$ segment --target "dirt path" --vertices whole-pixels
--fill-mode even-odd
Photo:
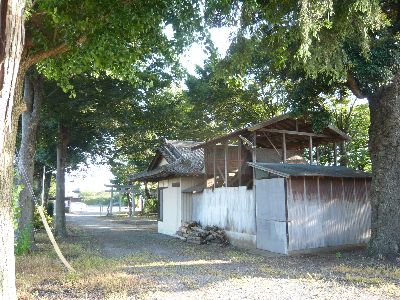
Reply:
[[[230,247],[222,248],[215,245],[194,245],[157,233],[155,220],[138,219],[132,220],[98,217],[98,213],[81,212],[81,214],[68,214],[67,221],[83,230],[95,240],[100,251],[105,257],[122,258],[130,262],[123,268],[127,276],[138,276],[147,282],[146,289],[139,295],[130,295],[129,299],[143,298],[148,299],[341,299],[399,299],[400,270],[365,258],[361,253],[341,253],[340,257],[335,253],[290,257],[275,255],[260,251],[256,252],[237,249]]]
[[[90,212],[84,212],[68,214],[67,221],[69,224],[77,226],[85,231],[97,240],[101,252],[107,257],[114,257],[116,258],[137,253],[150,252],[159,255],[169,255],[169,253],[158,247],[158,242],[169,239],[169,237],[157,233],[157,221],[150,219],[134,219],[129,220],[117,218],[110,218],[103,216],[99,216],[99,212],[92,212],[97,209],[91,209]]]

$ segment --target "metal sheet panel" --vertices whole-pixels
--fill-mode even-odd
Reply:
[[[289,252],[292,251],[323,247],[356,244],[364,243],[368,241],[370,233],[370,217],[371,211],[370,204],[367,198],[367,191],[370,181],[365,179],[317,178],[308,181],[304,181],[305,189],[304,190],[299,177],[295,180],[291,178],[288,188]],[[298,201],[302,198],[299,195],[304,191],[304,201]]]
[[[262,219],[257,219],[257,248],[283,254],[287,254],[286,226],[286,222],[269,221]]]
[[[285,179],[281,178],[274,178],[272,179],[264,179],[256,181],[256,191],[257,219],[261,219],[273,221],[286,221],[285,204],[285,190],[284,183]]]
[[[299,177],[297,178],[292,178],[288,180],[288,220],[289,242],[289,251],[311,248],[324,247],[323,229],[322,228],[323,216],[318,213],[320,205],[318,194],[317,178],[304,178]]]
[[[248,190],[243,186],[238,187],[226,187],[216,188],[214,191],[210,189],[206,189],[201,193],[193,194],[193,220],[198,221],[204,226],[207,225],[215,225],[229,231],[254,235],[256,232],[255,207],[254,194],[252,190]]]
[[[257,248],[274,252],[286,254],[287,252],[286,218],[285,195],[285,178],[273,178],[271,179],[256,180],[256,197],[257,217],[256,215],[257,223]]]

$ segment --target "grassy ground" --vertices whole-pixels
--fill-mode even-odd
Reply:
[[[67,273],[59,262],[44,233],[37,234],[37,243],[39,251],[17,257],[17,282],[19,299],[98,299],[165,298],[165,293],[158,297],[150,296],[159,293],[194,292],[188,298],[197,298],[202,289],[212,290],[215,283],[224,285],[231,284],[239,287],[249,281],[254,279],[258,286],[272,282],[278,289],[281,284],[283,290],[290,290],[292,284],[297,289],[305,286],[313,291],[318,287],[327,294],[326,298],[320,295],[314,299],[329,299],[330,294],[354,289],[354,297],[372,298],[377,299],[400,298],[400,270],[396,264],[364,258],[360,252],[354,253],[350,252],[290,257],[276,256],[272,257],[260,255],[230,247],[222,248],[215,246],[193,245],[173,239],[160,239],[159,247],[173,252],[164,255],[150,251],[141,251],[119,257],[106,257],[101,250],[101,244],[92,236],[76,227],[70,228],[71,235],[60,246],[66,257],[78,272],[73,274]],[[119,222],[119,218],[113,222]]]

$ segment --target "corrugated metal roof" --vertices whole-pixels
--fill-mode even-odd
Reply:
[[[204,162],[203,153],[203,149],[191,150],[192,147],[199,144],[198,142],[186,141],[167,140],[157,150],[159,154],[155,156],[147,171],[142,172],[131,175],[130,180],[133,181],[157,181],[166,178],[175,176],[198,176],[203,175]],[[167,160],[168,164],[156,167],[156,163],[157,159],[160,154]]]
[[[323,166],[319,165],[299,164],[268,163],[257,163],[249,162],[248,164],[253,167],[257,169],[272,173],[278,176],[284,177],[299,176],[311,176],[334,177],[364,178],[370,178],[372,174],[340,166]]]

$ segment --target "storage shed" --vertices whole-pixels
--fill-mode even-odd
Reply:
[[[343,167],[337,166],[337,145],[350,139],[345,133],[330,124],[320,132],[314,132],[311,124],[304,119],[285,114],[210,140],[194,147],[193,149],[204,148],[206,184],[201,188],[184,190],[183,192],[193,192],[193,219],[205,225],[216,225],[225,229],[233,245],[262,249],[284,254],[324,247],[362,244],[368,240],[370,230],[370,206],[367,195],[370,183],[370,174]],[[321,164],[320,153],[322,148],[326,151],[331,149],[331,165]]]
[[[131,180],[158,182],[158,197],[160,205],[160,219],[158,223],[160,233],[174,235],[184,221],[198,221],[204,226],[215,225],[223,229],[233,245],[241,247],[257,248],[279,253],[286,254],[327,247],[338,247],[365,243],[369,239],[371,210],[368,196],[371,178],[370,174],[337,165],[337,145],[350,139],[347,135],[332,125],[328,125],[320,132],[314,132],[312,126],[306,119],[296,118],[289,114],[285,114],[213,139],[203,143],[180,141],[168,141],[162,145],[146,171],[132,176]],[[330,151],[329,160],[322,165],[320,154],[321,149],[325,152]]]
[[[370,220],[371,210],[368,197],[370,182],[370,175],[366,173],[339,166],[331,167],[312,165],[280,164],[272,163],[249,163],[256,171],[256,198],[257,248],[284,254],[288,254],[309,249],[327,247],[333,247],[367,243],[370,233]]]

